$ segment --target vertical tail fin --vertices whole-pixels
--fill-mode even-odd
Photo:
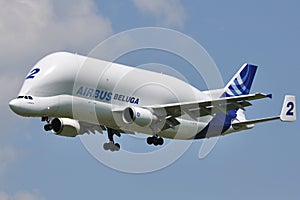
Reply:
[[[295,121],[296,119],[296,100],[295,96],[291,95],[286,95],[284,101],[281,112],[280,117],[281,121]]]
[[[249,94],[252,84],[257,68],[257,66],[245,63],[229,82],[224,89],[224,92],[222,96],[227,97],[233,96],[237,96]]]

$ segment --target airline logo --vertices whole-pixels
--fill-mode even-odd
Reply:
[[[246,64],[242,71],[237,75],[231,83],[226,89],[225,91],[225,95],[228,97],[233,96],[237,96],[249,94],[254,77],[257,69],[257,66],[252,65],[250,64]]]
[[[81,86],[77,89],[76,95],[98,99],[104,101],[111,102],[111,100],[113,100],[123,102],[127,102],[133,104],[139,104],[140,99],[136,97],[122,94],[114,93],[107,91],[92,88]]]

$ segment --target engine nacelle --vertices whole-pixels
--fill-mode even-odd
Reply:
[[[142,127],[149,126],[154,122],[157,121],[157,117],[155,115],[154,116],[150,110],[138,107],[128,107],[123,111],[122,116],[123,120],[126,124],[130,124],[134,123],[137,125]]]
[[[70,137],[74,137],[79,134],[80,129],[80,125],[78,121],[73,119],[67,118],[54,118],[51,122],[52,132],[53,132],[57,135],[65,136]]]

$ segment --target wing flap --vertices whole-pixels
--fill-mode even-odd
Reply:
[[[165,118],[166,121],[164,122],[166,122],[161,130],[161,131],[165,130],[169,128],[173,128],[181,123],[175,118],[171,116],[169,116]]]

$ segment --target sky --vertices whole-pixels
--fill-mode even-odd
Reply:
[[[221,1],[138,0],[112,1],[96,0],[39,0],[0,0],[0,58],[1,62],[0,87],[2,93],[0,97],[0,122],[2,127],[0,137],[0,200],[83,199],[152,199],[156,198],[181,199],[300,199],[300,170],[299,122],[290,123],[272,122],[258,125],[253,129],[220,138],[212,152],[206,158],[199,160],[198,154],[202,141],[196,141],[175,163],[161,170],[144,174],[133,174],[121,172],[107,167],[90,155],[83,145],[79,137],[73,138],[60,137],[43,131],[43,124],[37,118],[23,118],[9,111],[8,102],[18,94],[25,76],[34,64],[45,55],[57,51],[68,51],[86,55],[100,42],[113,35],[133,28],[152,27],[170,28],[185,34],[201,44],[211,56],[218,67],[224,81],[228,81],[244,62],[249,62],[260,65],[251,92],[272,93],[274,97],[270,100],[261,100],[253,102],[254,106],[247,109],[247,118],[252,119],[276,115],[280,112],[282,100],[285,94],[300,96],[299,86],[300,26],[299,1],[294,0],[280,1],[241,1],[235,0]],[[129,65],[134,65],[143,61],[143,57],[138,59],[130,56],[122,61]],[[191,77],[190,82],[200,89],[206,88]]]

